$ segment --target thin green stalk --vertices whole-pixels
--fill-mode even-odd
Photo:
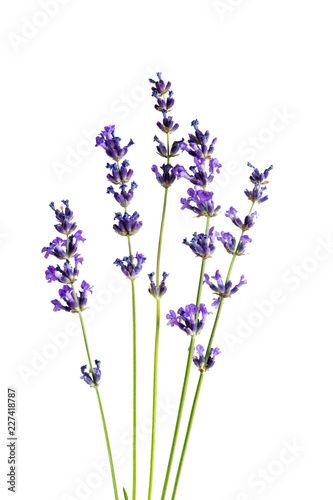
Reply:
[[[116,481],[115,472],[112,456],[111,448],[106,424],[101,400],[99,392],[97,385],[94,385],[95,388],[100,410],[106,442],[108,453],[110,465],[112,479],[115,498],[117,500],[119,500]],[[95,382],[94,372],[90,354],[87,338],[85,326],[82,314],[80,310],[78,312],[82,329],[86,350],[92,377]],[[72,288],[75,301],[79,304],[73,284],[72,283]]]
[[[132,479],[133,477],[132,495],[132,499],[136,500],[136,464],[137,450],[136,452],[137,444],[137,378],[137,366],[136,343],[136,310],[135,289],[135,285],[133,280],[131,280],[132,302],[132,310],[133,332],[133,418],[133,452],[132,456],[133,468]],[[131,240],[130,235],[127,235],[129,254],[130,260],[133,264],[133,255],[131,245]]]
[[[175,499],[176,494],[181,472],[191,431],[193,421],[198,400],[203,380],[204,373],[200,373],[196,391],[192,405],[192,407],[185,438],[180,459],[178,467],[171,500]],[[221,313],[224,301],[224,297],[221,297],[211,334],[207,348],[206,353],[205,359],[205,363],[207,363],[217,327]],[[244,232],[243,230],[242,232],[233,255],[228,271],[225,283],[229,280],[237,254],[237,251],[240,243],[240,239]],[[255,202],[253,202],[250,209],[249,214],[250,215],[253,209]]]
[[[152,422],[151,450],[149,483],[148,500],[151,500],[153,480],[155,445],[156,423],[157,386],[158,370],[158,353],[159,343],[160,321],[160,299],[157,297],[156,312],[156,324],[155,339],[154,362],[153,389],[153,399]],[[164,198],[158,246],[156,269],[156,285],[160,286],[160,264],[162,244],[166,210],[167,204],[168,188],[165,188]],[[167,163],[170,163],[170,156],[169,133],[167,133]]]
[[[177,417],[170,453],[162,493],[161,500],[165,499],[169,479],[174,455],[175,450],[179,432],[180,426],[187,390],[190,373],[191,368],[192,364],[193,353],[195,345],[195,338],[194,335],[191,339],[187,361],[181,395]],[[206,259],[202,259],[200,275],[197,294],[196,301],[196,306],[199,307],[200,303],[204,276],[206,263]],[[205,233],[208,234],[209,230],[210,220],[210,216],[207,217]],[[195,319],[198,320],[198,312]]]
[[[133,322],[133,487],[132,496],[133,500],[137,499],[136,498],[136,444],[137,436],[136,438],[137,420],[137,411],[136,407],[137,393],[137,366],[136,343],[136,311],[135,290],[135,286],[134,281],[131,281],[132,291],[132,300]]]

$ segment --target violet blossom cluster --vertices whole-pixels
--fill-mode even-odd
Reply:
[[[239,228],[242,232],[238,241],[231,233],[222,231],[216,234],[216,239],[221,242],[227,252],[235,257],[244,255],[248,244],[253,241],[248,235],[244,235],[244,232],[249,231],[253,226],[258,215],[256,211],[252,212],[255,202],[259,204],[268,199],[266,195],[263,198],[263,192],[267,187],[261,185],[269,183],[267,179],[273,167],[272,165],[262,173],[256,168],[248,162],[248,166],[254,170],[250,176],[250,180],[254,185],[253,191],[245,190],[245,194],[252,203],[250,212],[244,219],[240,218],[236,209],[232,206],[226,211],[225,216],[230,219],[235,226]],[[209,287],[218,297],[213,300],[212,306],[218,308],[221,302],[221,298],[228,298],[238,291],[241,286],[247,283],[243,274],[238,284],[234,286],[230,280],[223,282],[220,271],[218,269],[213,277],[210,278],[206,273],[204,281]],[[213,279],[216,283],[211,282]]]
[[[190,304],[184,307],[179,308],[177,312],[170,310],[166,317],[169,321],[168,321],[167,325],[172,326],[178,326],[182,331],[188,335],[193,336],[200,334],[203,328],[208,314],[212,314],[208,312],[206,307],[203,303],[198,307],[194,304]]]
[[[193,353],[193,362],[200,372],[203,373],[209,370],[215,364],[215,360],[216,356],[220,354],[221,350],[217,347],[215,348],[211,348],[209,357],[208,358],[206,363],[205,354],[204,356],[205,349],[202,345],[198,344],[195,349],[197,351]]]
[[[60,209],[56,209],[54,203],[50,203],[50,206],[55,213],[58,223],[54,226],[57,231],[63,235],[66,235],[66,239],[58,237],[53,240],[47,247],[43,247],[42,251],[46,260],[50,255],[56,257],[59,261],[64,261],[62,267],[59,264],[55,266],[49,265],[45,273],[45,277],[48,283],[56,281],[64,285],[58,292],[61,300],[55,299],[50,302],[53,304],[53,311],[63,311],[80,314],[87,308],[88,294],[92,292],[92,287],[83,279],[79,293],[75,292],[74,283],[78,280],[79,270],[78,265],[83,263],[83,259],[77,251],[79,242],[85,242],[81,230],[76,231],[77,225],[73,220],[74,215],[69,206],[69,200],[62,200],[63,205]],[[95,360],[96,367],[92,376],[86,371],[87,366],[80,367],[82,374],[81,378],[92,387],[97,387],[101,379],[100,361]]]
[[[106,168],[110,170],[106,177],[111,184],[107,189],[107,193],[113,195],[115,200],[124,210],[124,212],[116,212],[114,219],[118,222],[113,225],[114,230],[118,235],[130,237],[136,234],[142,226],[142,221],[139,220],[140,214],[136,211],[131,215],[126,211],[134,196],[134,191],[138,186],[136,182],[132,180],[133,173],[133,169],[129,167],[129,161],[124,158],[128,152],[129,147],[135,143],[131,139],[125,148],[121,146],[121,138],[117,137],[115,131],[115,124],[104,128],[96,139],[96,146],[100,146],[105,150],[106,154],[114,160],[113,164],[107,163]],[[136,252],[136,256],[132,255],[126,256],[122,259],[116,258],[114,264],[120,267],[124,275],[129,279],[133,281],[139,274],[146,259],[142,254]]]
[[[158,72],[157,75],[158,80],[149,79],[149,83],[153,84],[152,89],[152,95],[156,100],[155,109],[162,113],[162,121],[157,121],[157,125],[161,132],[166,133],[166,143],[159,139],[157,135],[154,136],[154,141],[157,142],[157,152],[161,157],[166,159],[166,162],[160,168],[156,165],[153,165],[152,169],[160,185],[165,188],[169,188],[179,177],[180,173],[183,169],[183,167],[179,165],[173,167],[170,163],[170,159],[178,155],[180,151],[180,145],[182,144],[183,140],[172,142],[171,147],[169,145],[170,135],[179,129],[179,124],[174,122],[173,117],[169,115],[175,103],[174,94],[171,88],[171,82],[165,83],[160,72]]]
[[[46,279],[49,283],[57,281],[65,285],[59,291],[60,301],[57,299],[51,301],[54,307],[53,311],[58,311],[63,310],[69,312],[76,313],[85,309],[87,305],[88,297],[88,292],[92,293],[92,288],[87,282],[83,280],[78,295],[75,294],[73,285],[77,279],[79,274],[79,270],[78,265],[83,263],[83,259],[78,252],[78,244],[85,241],[80,230],[76,231],[77,226],[73,219],[73,213],[69,206],[69,200],[61,200],[64,205],[60,210],[55,208],[53,201],[50,206],[55,213],[58,223],[54,226],[57,231],[63,235],[66,235],[66,239],[58,237],[53,240],[47,247],[43,247],[42,252],[46,259],[51,255],[64,262],[62,268],[59,264],[56,266],[48,266],[45,275]],[[71,263],[70,259],[75,261]]]

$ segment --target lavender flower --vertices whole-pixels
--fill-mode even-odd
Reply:
[[[245,189],[244,192],[248,199],[253,202],[257,202],[259,204],[264,202],[268,200],[268,196],[263,196],[264,191],[267,189],[265,185],[263,188],[260,184],[255,184],[253,190],[251,190]]]
[[[194,304],[190,304],[182,308],[182,307],[178,309],[177,314],[172,310],[170,310],[166,317],[169,321],[166,325],[173,326],[177,326],[188,335],[193,336],[198,335],[202,330],[204,326],[207,315],[210,314],[207,310],[205,305],[201,303],[199,307]],[[196,320],[196,315],[198,312],[198,320]]]
[[[170,275],[165,272],[163,272],[162,276],[162,280],[159,285],[158,287],[154,281],[154,277],[155,273],[153,272],[149,274],[148,275],[150,282],[150,286],[148,290],[151,295],[156,299],[160,298],[166,293],[167,289],[166,285],[165,284],[166,278]]]
[[[157,122],[157,125],[162,132],[171,134],[172,133],[179,129],[179,124],[175,124],[172,117],[171,116],[167,117],[165,116],[163,119],[162,124],[161,122]]]
[[[255,184],[259,184],[263,185],[268,183],[267,179],[269,175],[269,173],[273,168],[273,164],[262,173],[260,173],[258,169],[253,166],[249,161],[247,164],[249,167],[254,169],[254,170],[250,177],[251,182]]]
[[[120,166],[116,163],[111,164],[107,163],[106,168],[110,169],[112,173],[110,173],[106,176],[109,181],[113,184],[117,185],[126,184],[130,181],[133,174],[133,170],[132,169],[128,169],[129,164],[128,160],[124,160]]]
[[[231,281],[228,281],[224,284],[219,270],[217,270],[214,276],[211,277],[211,279],[216,280],[216,285],[211,281],[209,275],[205,273],[203,283],[207,284],[214,293],[215,294],[219,295],[219,297],[214,299],[212,306],[216,308],[219,306],[220,301],[221,297],[226,298],[230,298],[233,294],[237,292],[241,286],[247,283],[247,281],[243,275],[242,275],[238,284],[233,287]]]
[[[198,120],[193,120],[191,124],[195,130],[195,134],[189,134],[188,144],[184,142],[181,145],[181,149],[188,152],[191,156],[199,158],[211,159],[211,156],[214,151],[214,147],[217,140],[215,137],[209,146],[208,143],[210,134],[207,130],[204,134],[198,127],[199,123]]]
[[[49,206],[54,210],[57,220],[61,223],[55,225],[56,230],[62,234],[70,235],[73,231],[74,232],[77,226],[75,222],[71,222],[73,218],[73,212],[69,209],[69,200],[62,200],[65,206],[65,210],[62,206],[60,210],[55,208],[54,202],[51,202]]]
[[[216,234],[213,227],[211,227],[207,236],[205,233],[200,233],[199,235],[195,232],[190,242],[188,242],[186,238],[183,240],[183,244],[189,246],[195,255],[201,257],[205,259],[211,257],[215,250],[214,241],[215,243],[215,238]]]
[[[194,212],[198,217],[203,216],[208,216],[212,217],[216,216],[221,208],[220,204],[215,208],[213,198],[214,193],[203,190],[198,190],[197,187],[187,189],[188,198],[181,198],[182,207],[180,208],[183,210],[186,208]],[[192,201],[195,205],[190,205]]]
[[[174,182],[176,179],[180,177],[179,173],[182,171],[183,167],[177,164],[175,167],[171,167],[173,166],[169,164],[163,164],[162,168],[161,166],[162,173],[160,173],[157,166],[155,165],[154,164],[151,170],[155,173],[157,181],[158,181],[160,185],[166,188],[170,187]]]
[[[161,97],[170,90],[171,86],[170,82],[165,83],[162,78],[161,73],[162,72],[157,72],[156,75],[157,73],[158,80],[156,81],[152,79],[149,79],[149,82],[153,84],[152,90],[153,96],[157,98]]]
[[[122,159],[127,153],[130,146],[134,144],[131,138],[129,142],[126,147],[122,148],[120,145],[121,139],[115,136],[115,125],[109,125],[111,126],[106,126],[96,138],[96,147],[101,146],[105,151],[107,155],[117,162],[122,160]]]
[[[205,357],[204,353],[205,349],[202,345],[198,344],[195,349],[196,349],[196,354],[194,351],[193,356],[193,362],[202,374],[203,373],[209,370],[215,363],[215,357],[221,353],[221,350],[218,348],[211,348],[210,355],[207,361],[207,363],[205,363]]]
[[[146,261],[146,257],[145,257],[137,252],[135,257],[133,256],[131,261],[130,257],[125,257],[121,260],[122,259],[117,258],[114,263],[115,264],[120,267],[125,276],[131,280],[136,279],[142,269],[142,264]],[[136,259],[136,266],[134,263],[134,259]]]
[[[134,194],[134,190],[139,186],[133,181],[129,190],[127,192],[126,189],[126,184],[122,184],[120,193],[117,193],[111,185],[107,189],[107,193],[109,194],[113,194],[115,199],[121,206],[125,208],[128,207],[133,198]]]
[[[81,285],[81,289],[78,296],[76,301],[73,290],[69,285],[64,285],[59,291],[59,297],[63,300],[64,304],[57,299],[51,301],[54,306],[53,311],[58,311],[63,310],[69,312],[76,313],[82,311],[86,309],[87,301],[87,296],[88,292],[92,293],[92,288],[86,281],[82,281]]]
[[[233,223],[239,228],[243,231],[247,231],[248,230],[253,226],[255,222],[255,218],[259,217],[258,216],[257,212],[253,212],[252,214],[246,216],[243,223],[240,218],[239,218],[237,214],[238,214],[237,210],[233,207],[230,207],[228,211],[225,213],[226,217],[230,218]]]
[[[58,265],[56,267],[52,266],[48,267],[45,273],[46,280],[50,283],[53,281],[58,281],[65,284],[71,284],[76,281],[79,274],[78,265],[83,263],[83,259],[78,253],[74,257],[75,264],[73,268],[68,259],[65,261],[63,269]]]
[[[116,213],[114,219],[117,219],[119,221],[118,225],[114,224],[113,228],[117,234],[125,236],[132,235],[136,234],[142,226],[142,221],[138,221],[139,216],[138,212],[135,211],[131,217],[126,211],[123,215],[119,212]]]
[[[87,365],[82,365],[81,370],[82,376],[79,378],[84,380],[90,387],[94,387],[98,386],[101,379],[101,372],[100,367],[101,361],[95,360],[95,365],[97,366],[93,368],[94,374],[92,379],[91,373],[91,369],[90,369],[88,374],[87,369]]]
[[[239,255],[244,255],[246,247],[246,245],[252,241],[252,239],[246,235],[241,236],[238,246],[236,247],[237,242],[235,237],[230,233],[221,231],[220,236],[217,232],[217,240],[221,241],[228,253],[232,254],[236,253],[236,255],[241,256]]]
[[[68,241],[62,239],[58,237],[53,240],[48,247],[43,247],[42,252],[43,253],[45,252],[44,258],[48,258],[50,254],[56,257],[61,260],[63,260],[72,257],[77,253],[78,245],[80,241],[84,242],[86,239],[82,237],[82,231],[80,230],[73,234],[68,237]]]

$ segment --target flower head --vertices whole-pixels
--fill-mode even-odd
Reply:
[[[177,326],[188,335],[193,336],[198,335],[202,330],[204,326],[206,318],[209,313],[205,305],[201,303],[199,307],[194,304],[190,304],[182,308],[182,307],[178,309],[177,314],[172,310],[170,310],[166,317],[169,321],[168,321],[167,325],[172,326]]]
[[[199,158],[199,159],[204,158],[211,160],[213,156],[211,156],[214,151],[214,147],[217,140],[215,137],[209,146],[208,143],[210,134],[207,130],[204,134],[199,128],[199,124],[198,120],[193,120],[191,124],[194,128],[194,134],[189,133],[188,143],[184,142],[182,143],[181,148],[183,151],[187,151],[191,156]]]
[[[150,286],[148,290],[151,295],[156,299],[160,298],[166,293],[167,289],[165,282],[167,278],[170,275],[165,272],[163,272],[162,276],[162,280],[159,285],[158,287],[156,283],[155,284],[154,277],[155,273],[153,272],[149,274],[148,275],[150,282]]]
[[[125,184],[129,183],[131,179],[133,174],[133,170],[129,168],[129,162],[125,159],[120,166],[116,163],[111,164],[107,163],[106,167],[111,171],[106,177],[112,184],[119,185]]]
[[[194,212],[198,217],[203,216],[208,216],[212,217],[216,216],[221,208],[220,204],[215,208],[213,198],[214,193],[199,189],[195,186],[194,188],[190,188],[187,190],[188,198],[181,198],[182,207],[181,208],[183,211],[185,208]]]
[[[142,221],[138,221],[139,216],[138,212],[135,211],[131,217],[126,211],[123,215],[119,212],[116,213],[114,219],[118,219],[118,225],[116,224],[113,225],[113,228],[117,234],[125,236],[129,235],[133,235],[138,232],[142,225]]]
[[[258,169],[253,166],[249,161],[247,165],[254,170],[250,177],[251,182],[255,184],[259,184],[263,185],[268,183],[267,179],[269,175],[269,173],[273,168],[273,164],[262,173],[260,173]]]
[[[214,227],[211,227],[208,235],[204,233],[197,234],[195,231],[192,238],[189,243],[186,238],[183,240],[183,244],[189,246],[195,255],[201,257],[205,259],[211,257],[215,250],[214,241],[215,243],[215,234]]]
[[[92,288],[86,281],[82,281],[80,290],[78,295],[75,299],[74,290],[70,286],[64,285],[59,291],[59,295],[63,302],[63,303],[57,299],[50,301],[54,306],[53,311],[58,311],[63,310],[69,312],[76,313],[85,309],[87,305],[87,296],[88,292],[92,293]]]
[[[79,275],[78,264],[82,264],[83,259],[78,253],[74,257],[75,266],[74,264],[74,268],[67,258],[64,264],[63,269],[58,265],[56,267],[52,266],[48,267],[45,273],[45,277],[49,284],[53,281],[58,281],[65,284],[70,284],[74,283],[77,279],[78,275]]]
[[[60,210],[55,208],[54,202],[51,202],[49,206],[55,211],[56,219],[60,222],[54,226],[59,233],[69,235],[75,230],[77,226],[75,222],[71,222],[73,218],[73,211],[70,209],[68,200],[62,200],[62,203],[64,203],[65,207],[61,207]]]
[[[236,253],[237,256],[244,255],[246,247],[246,245],[252,241],[252,239],[246,235],[241,236],[238,244],[236,248],[237,241],[235,237],[230,233],[221,231],[220,235],[217,232],[217,240],[221,241],[228,253],[232,254]]]
[[[161,72],[157,72],[156,74],[158,78],[158,80],[156,81],[152,79],[149,79],[149,82],[153,84],[152,91],[152,95],[158,99],[165,95],[170,89],[171,87],[171,83],[169,82],[165,83],[163,79],[162,78]]]
[[[81,366],[81,371],[82,375],[80,378],[84,380],[90,387],[95,387],[99,385],[101,378],[101,372],[100,367],[101,361],[95,360],[95,365],[96,365],[93,369],[94,373],[92,378],[91,373],[91,368],[88,373],[87,370],[87,365],[85,365]]]
[[[179,176],[179,170],[180,172],[183,168],[183,167],[179,165],[172,167],[172,165],[168,164],[162,164],[164,165],[163,166],[159,168],[163,171],[161,172],[160,172],[157,166],[155,165],[154,164],[151,170],[155,173],[157,181],[158,181],[160,185],[166,188],[170,187]]]
[[[113,194],[116,201],[124,208],[128,207],[133,198],[134,194],[134,191],[138,186],[134,180],[131,184],[131,188],[127,190],[127,188],[126,184],[122,184],[120,188],[120,193],[116,192],[113,187],[114,186],[110,186],[106,189],[108,194]]]
[[[121,139],[115,136],[115,125],[109,125],[111,126],[106,126],[96,138],[96,147],[101,146],[105,151],[107,155],[117,162],[122,160],[127,153],[130,146],[134,144],[131,138],[127,146],[123,147],[120,146]]]
[[[233,286],[231,281],[228,281],[224,284],[219,270],[217,270],[214,276],[212,276],[210,280],[209,274],[205,274],[203,283],[207,284],[214,293],[220,297],[215,298],[212,304],[213,307],[217,308],[220,302],[221,297],[226,298],[230,298],[233,294],[237,292],[241,286],[247,283],[247,281],[243,275],[242,275],[238,284]],[[216,281],[216,284],[212,282],[211,279]]]
[[[238,213],[236,209],[234,207],[230,207],[228,211],[225,213],[226,217],[230,218],[233,223],[239,228],[243,231],[247,231],[248,230],[253,226],[255,222],[255,218],[259,217],[258,216],[257,212],[254,212],[249,215],[246,215],[244,222],[238,217]]]
[[[122,259],[117,258],[114,263],[115,264],[120,267],[125,276],[131,280],[136,279],[142,269],[142,264],[146,261],[146,257],[145,257],[137,252],[135,257],[133,256],[131,261],[131,257],[125,257],[121,260]],[[136,264],[134,263],[134,259],[136,259]]]
[[[219,348],[211,348],[210,354],[206,364],[205,359],[205,357],[204,353],[205,349],[202,345],[198,344],[195,349],[195,350],[193,354],[193,362],[202,374],[203,373],[207,371],[215,364],[215,360],[216,356],[220,354],[221,352]]]
[[[82,237],[82,231],[80,230],[75,233],[76,234],[72,234],[68,237],[68,241],[62,239],[62,238],[58,237],[53,240],[48,247],[43,247],[42,253],[45,253],[44,257],[48,258],[50,254],[56,257],[61,260],[67,259],[72,257],[76,255],[78,247],[78,244],[81,240],[83,243],[86,239]]]
[[[264,191],[267,189],[265,185],[263,187],[259,184],[255,184],[252,190],[245,189],[244,192],[247,198],[251,201],[255,203],[255,202],[259,204],[264,202],[268,200],[268,196],[266,194],[264,197]]]

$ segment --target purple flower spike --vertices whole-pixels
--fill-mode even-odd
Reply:
[[[131,139],[127,145],[127,146],[122,148],[120,145],[121,139],[115,136],[115,125],[111,125],[105,127],[101,132],[99,136],[96,137],[96,147],[101,146],[105,151],[107,155],[117,162],[122,160],[127,153],[129,147],[135,143]]]
[[[232,254],[236,253],[236,255],[241,256],[239,255],[244,255],[246,247],[246,245],[252,241],[252,239],[246,235],[241,236],[237,247],[236,249],[236,244],[237,242],[235,237],[230,233],[225,232],[221,231],[220,236],[217,232],[217,240],[221,241],[228,253]]]
[[[93,368],[94,374],[93,379],[91,375],[91,371],[90,369],[88,374],[87,369],[87,365],[82,365],[81,370],[82,376],[79,378],[84,380],[90,387],[95,387],[99,385],[101,378],[101,373],[100,366],[101,362],[97,360],[95,360],[95,365],[97,366]]]
[[[120,267],[122,271],[126,277],[133,281],[138,276],[142,269],[142,264],[146,261],[146,257],[145,257],[137,252],[135,257],[133,257],[131,262],[130,257],[124,257],[121,261],[118,257],[114,263],[115,264]],[[134,259],[136,259],[136,264],[134,264]]]
[[[249,161],[247,165],[254,170],[250,177],[251,182],[255,184],[259,184],[263,185],[268,183],[267,179],[269,175],[269,173],[273,168],[273,164],[262,173],[260,173],[258,169],[253,166]]]
[[[204,133],[200,130],[198,126],[199,124],[198,120],[193,120],[191,124],[195,128],[195,133],[193,134],[190,133],[189,136],[188,143],[182,143],[181,147],[183,151],[187,151],[190,155],[199,159],[203,158],[211,160],[213,156],[211,156],[214,151],[214,147],[217,140],[215,137],[209,146],[208,144],[209,138],[209,130]],[[216,163],[213,163],[210,167],[213,169],[217,167]],[[215,170],[219,171],[220,166]]]
[[[183,240],[183,244],[189,246],[195,255],[203,258],[204,259],[211,257],[215,250],[214,241],[215,243],[215,234],[214,227],[211,227],[208,235],[201,233],[199,235],[195,232],[190,242],[188,242],[186,238]]]
[[[218,348],[211,348],[210,355],[207,361],[207,364],[205,361],[205,357],[204,353],[205,349],[202,345],[198,344],[195,349],[195,350],[193,354],[193,362],[202,374],[203,373],[207,371],[215,364],[215,360],[216,356],[220,354],[222,351]]]
[[[48,258],[50,254],[56,257],[61,260],[67,259],[72,257],[76,255],[78,247],[78,244],[81,240],[83,243],[86,239],[82,237],[82,231],[80,230],[73,234],[68,237],[68,242],[58,237],[53,240],[50,244],[49,247],[45,247],[41,250],[43,254],[45,252],[44,258]]]
[[[225,213],[226,217],[230,218],[233,223],[243,231],[247,231],[248,230],[253,226],[255,222],[255,218],[259,217],[258,216],[257,212],[253,212],[252,214],[246,216],[243,223],[240,218],[239,218],[237,214],[238,214],[237,210],[233,207],[229,207],[231,208]]]
[[[77,302],[74,296],[73,290],[69,285],[64,285],[59,291],[59,295],[65,304],[65,305],[56,299],[51,301],[54,306],[53,311],[58,311],[63,310],[69,312],[76,313],[85,309],[87,304],[87,294],[88,292],[92,293],[92,288],[86,281],[82,281],[81,285],[81,289],[77,298]]]
[[[53,281],[58,281],[65,284],[70,284],[74,283],[77,279],[78,275],[79,275],[78,264],[82,264],[83,259],[78,253],[74,257],[75,264],[74,269],[68,259],[65,261],[63,269],[58,265],[56,267],[52,266],[48,267],[45,273],[46,280],[50,283]]]
[[[158,287],[154,281],[154,277],[155,273],[153,272],[149,274],[148,275],[150,282],[150,286],[148,290],[151,295],[155,298],[158,299],[160,298],[166,293],[167,289],[165,282],[167,278],[170,275],[165,272],[163,272],[162,276],[162,280],[159,285]]]
[[[211,277],[211,279],[216,281],[216,284],[211,281],[209,275],[205,273],[203,283],[207,284],[213,292],[220,297],[214,299],[212,306],[216,308],[219,306],[221,297],[226,298],[230,298],[233,294],[237,292],[241,286],[247,283],[246,278],[242,275],[238,284],[233,287],[231,281],[227,281],[224,285],[220,272],[217,270],[214,276]]]
[[[157,122],[157,126],[159,127],[162,132],[171,134],[177,130],[178,130],[179,126],[179,125],[174,123],[173,119],[170,115],[169,117],[164,117],[162,123],[161,122]]]
[[[193,184],[201,188],[205,189],[213,180],[215,176],[212,175],[213,171],[209,173],[206,171],[205,164],[205,158],[200,158],[194,157],[195,166],[188,167],[192,174],[190,174],[184,169],[180,172],[180,176],[188,180]]]
[[[251,190],[245,189],[244,192],[248,199],[253,202],[257,202],[259,204],[264,202],[268,200],[268,196],[263,196],[265,190],[267,189],[265,185],[262,188],[260,184],[255,184],[253,190]]]
[[[128,168],[129,164],[128,160],[124,160],[121,165],[120,168],[117,163],[115,163],[111,164],[107,163],[106,168],[110,169],[111,171],[112,172],[107,175],[107,179],[113,184],[118,185],[125,184],[129,183],[131,179],[133,174],[133,170]]]
[[[115,213],[115,219],[119,220],[118,225],[116,224],[113,225],[113,228],[117,234],[125,236],[129,235],[133,235],[138,232],[142,225],[142,221],[138,221],[139,216],[138,212],[135,211],[131,217],[126,211],[123,215],[119,212]]]
[[[69,200],[62,200],[62,204],[64,202],[65,208],[62,206],[60,210],[55,208],[54,202],[51,202],[49,206],[54,210],[57,219],[60,223],[55,225],[56,230],[62,234],[69,235],[74,232],[77,226],[75,222],[71,222],[73,218],[73,211],[70,210],[69,205]]]
[[[134,194],[134,191],[138,186],[135,181],[133,181],[129,190],[127,192],[126,189],[126,185],[124,184],[121,185],[121,189],[120,193],[117,193],[111,185],[107,189],[107,193],[109,194],[113,194],[116,201],[124,208],[128,207],[133,198]]]
[[[149,79],[149,82],[153,84],[152,91],[152,93],[153,97],[160,98],[169,91],[171,87],[171,83],[169,82],[165,83],[162,78],[161,72],[157,72],[156,75],[157,73],[158,80],[156,81],[152,79]],[[172,93],[171,96],[172,98]]]
[[[158,181],[160,185],[166,188],[170,187],[179,176],[179,172],[183,169],[183,167],[179,165],[172,167],[173,166],[169,164],[165,164],[161,167],[162,173],[160,173],[158,167],[154,164],[151,170],[155,173],[157,181]]]
[[[188,189],[187,194],[190,196],[187,198],[181,198],[182,207],[181,208],[183,211],[185,208],[194,212],[198,217],[203,216],[208,216],[212,217],[216,216],[221,208],[219,204],[216,208],[214,205],[213,196],[214,192],[209,192],[202,190],[198,189],[195,187]],[[195,205],[190,205],[192,201]]]
[[[167,325],[172,326],[177,326],[188,335],[193,336],[198,335],[202,330],[204,326],[207,315],[212,313],[207,311],[206,307],[203,303],[198,307],[194,304],[189,304],[184,308],[179,308],[176,315],[174,310],[170,310],[166,317],[170,321],[168,321]],[[198,320],[195,319],[198,312]]]

